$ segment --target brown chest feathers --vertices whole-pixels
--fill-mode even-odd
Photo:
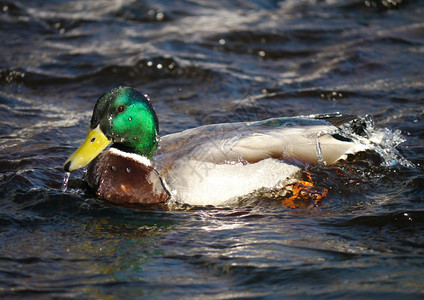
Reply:
[[[151,205],[152,204],[165,204],[170,197],[164,186],[157,172],[150,166],[128,156],[118,155],[117,151],[113,151],[109,150],[102,153],[89,165],[85,178],[90,188],[95,192],[97,196],[115,203],[138,203]]]

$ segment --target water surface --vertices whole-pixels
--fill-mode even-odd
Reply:
[[[74,1],[0,1],[0,295],[10,298],[210,298],[303,297],[340,298],[420,298],[424,292],[424,198],[424,122],[424,6],[422,1],[370,1],[348,0],[324,1]],[[96,198],[82,187],[81,172],[72,174],[66,193],[62,193],[63,163],[85,137],[95,100],[105,91],[122,84],[135,87],[150,95],[159,117],[162,135],[209,123],[258,120],[273,117],[335,112],[373,116],[377,128],[399,129],[406,140],[397,150],[416,167],[394,163],[383,166],[368,160],[351,164],[341,171],[353,171],[356,177],[348,182],[336,180],[328,168],[314,170],[330,191],[321,206],[313,209],[291,209],[276,203],[256,203],[223,209],[202,208],[185,211],[152,211],[113,205]]]

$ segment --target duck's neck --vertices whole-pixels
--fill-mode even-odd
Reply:
[[[152,167],[153,163],[152,159],[149,158],[144,155],[140,155],[135,153],[132,151],[127,151],[124,149],[120,148],[116,148],[113,144],[109,151],[111,153],[115,156],[132,160],[137,162],[147,167]]]
[[[147,143],[137,143],[137,145],[127,145],[119,143],[116,143],[112,145],[112,147],[127,153],[133,153],[152,159],[156,151],[158,146],[158,141],[157,143],[156,138],[154,141]]]

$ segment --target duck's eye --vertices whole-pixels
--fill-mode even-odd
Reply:
[[[125,111],[126,107],[125,105],[121,105],[117,107],[117,109],[118,113],[121,113]]]

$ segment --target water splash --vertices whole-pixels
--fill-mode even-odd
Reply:
[[[65,171],[64,176],[61,189],[62,192],[66,192],[68,184],[68,183],[70,176],[70,172],[66,172]]]
[[[382,166],[386,166],[388,167],[398,165],[409,167],[415,167],[413,163],[403,157],[397,148],[400,144],[406,141],[406,139],[401,133],[399,129],[393,131],[387,128],[376,128],[372,116],[368,115],[363,118],[356,119],[344,126],[340,127],[342,135],[353,139],[365,149],[369,149],[375,151],[383,159]]]

